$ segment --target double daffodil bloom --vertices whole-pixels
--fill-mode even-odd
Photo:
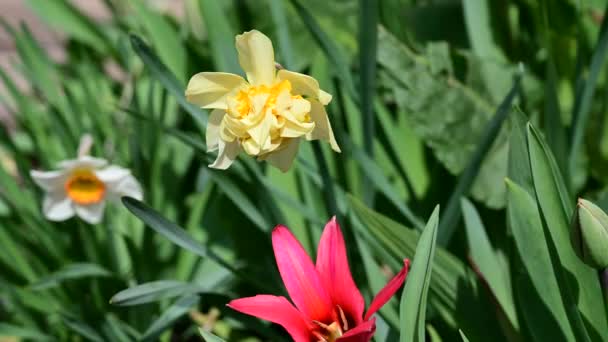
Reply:
[[[31,170],[30,174],[34,182],[46,192],[43,202],[43,214],[50,221],[64,221],[76,215],[88,223],[95,224],[100,222],[103,216],[106,200],[118,201],[123,196],[128,196],[141,200],[143,196],[141,186],[128,169],[108,164],[106,160],[85,155],[72,160],[66,160],[59,163],[59,170],[51,171],[41,171]]]
[[[290,168],[298,149],[300,139],[329,141],[333,150],[340,152],[324,107],[331,101],[332,96],[320,89],[318,82],[310,76],[282,69],[277,72],[272,43],[268,37],[255,30],[236,36],[236,46],[239,57],[239,62],[246,74],[247,80],[238,75],[218,72],[202,72],[195,75],[190,79],[185,94],[189,102],[207,109],[213,109],[210,115],[206,133],[206,140],[208,151],[218,150],[217,160],[208,166],[219,169],[227,169],[242,150],[248,154],[267,161],[284,172]]]

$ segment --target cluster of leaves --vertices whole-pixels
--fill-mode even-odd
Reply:
[[[336,214],[344,229],[355,279],[368,301],[408,256],[414,262],[400,301],[394,300],[381,309],[375,341],[407,341],[468,339],[473,340],[608,340],[606,305],[597,273],[577,259],[567,236],[576,196],[582,194],[608,209],[605,174],[608,159],[605,97],[595,96],[607,88],[603,66],[608,50],[608,21],[602,18],[605,1],[596,0],[581,8],[576,1],[542,1],[288,0],[248,1],[184,0],[185,17],[179,22],[139,0],[105,0],[112,17],[102,24],[89,19],[67,1],[28,0],[29,5],[46,21],[69,36],[66,61],[54,62],[26,27],[2,26],[15,40],[19,58],[13,66],[28,83],[28,91],[19,88],[3,69],[0,73],[6,91],[1,102],[12,111],[16,126],[2,126],[0,140],[0,335],[30,340],[188,340],[203,335],[207,341],[288,340],[281,329],[231,311],[224,306],[230,299],[262,293],[284,293],[270,248],[269,234],[274,224],[287,224],[312,255],[326,219]],[[233,36],[254,27],[272,37],[278,60],[287,69],[311,73],[334,98],[328,112],[343,154],[335,154],[319,143],[304,144],[291,171],[284,174],[250,158],[241,157],[227,172],[205,167],[214,158],[205,151],[204,134],[208,113],[187,103],[183,94],[187,76],[204,69],[240,73]],[[144,186],[145,204],[129,199],[107,210],[103,223],[92,227],[76,219],[60,223],[46,222],[39,209],[42,195],[29,178],[30,169],[51,169],[58,161],[75,156],[79,137],[88,132],[95,138],[94,154],[131,169]]]

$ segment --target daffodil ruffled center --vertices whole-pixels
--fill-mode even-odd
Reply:
[[[241,118],[246,118],[252,111],[252,100],[255,96],[262,95],[268,95],[263,110],[265,113],[269,108],[274,115],[278,115],[276,108],[277,100],[278,96],[284,91],[288,91],[290,94],[292,89],[291,84],[288,80],[284,80],[270,87],[265,85],[251,86],[241,90],[236,94],[235,99],[237,102],[236,110]],[[301,99],[302,97],[298,95],[292,95],[291,99]]]
[[[88,169],[77,169],[72,172],[65,183],[65,189],[68,197],[77,204],[86,205],[98,203],[103,200],[106,190],[105,184],[98,178],[92,170]]]

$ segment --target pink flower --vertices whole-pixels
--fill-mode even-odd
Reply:
[[[279,225],[272,231],[272,240],[275,258],[283,281],[295,307],[284,297],[269,295],[261,295],[233,300],[227,305],[233,309],[281,325],[291,336],[295,342],[369,342],[375,331],[375,318],[371,316],[382,307],[404,283],[409,267],[409,260],[404,260],[404,268],[375,296],[364,316],[364,299],[354,282],[349,268],[343,236],[334,216],[327,224],[322,235],[317,254],[315,266],[301,245],[287,228]]]

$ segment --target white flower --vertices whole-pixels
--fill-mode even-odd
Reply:
[[[36,184],[42,188],[46,193],[43,203],[43,212],[46,218],[52,221],[64,221],[76,215],[85,221],[92,224],[99,223],[102,219],[106,200],[117,201],[123,196],[128,196],[141,200],[143,196],[141,186],[128,169],[108,164],[106,160],[85,155],[72,160],[66,160],[59,163],[60,170],[52,171],[30,171],[31,176]]]

